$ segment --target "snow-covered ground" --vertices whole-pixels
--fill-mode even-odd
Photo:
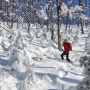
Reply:
[[[60,52],[57,48],[57,44],[56,44],[49,39],[50,35],[50,32],[46,32],[46,30],[38,29],[38,31],[35,27],[31,26],[34,27],[30,30],[30,34],[28,34],[26,30],[23,28],[24,29],[15,30],[12,37],[14,38],[10,39],[10,35],[11,31],[8,35],[8,31],[4,30],[1,26],[0,31],[1,34],[0,39],[0,81],[0,90],[77,90],[76,87],[81,81],[84,77],[83,71],[83,67],[80,67],[79,63],[79,59],[84,53],[85,55],[85,45],[86,39],[88,35],[88,30],[89,29],[85,28],[86,33],[82,35],[80,32],[78,35],[78,42],[74,43],[72,39],[73,36],[69,35],[69,36],[65,33],[63,34],[66,34],[66,37],[63,35],[64,38],[69,37],[73,44],[73,51],[70,52],[70,58],[72,62],[73,60],[73,64],[70,63],[66,61],[67,60],[62,61],[60,55],[63,52]],[[12,51],[13,46],[16,53],[14,54],[13,54],[11,53],[15,51]],[[73,31],[78,28],[73,27]],[[21,46],[17,48],[17,47],[20,43]],[[16,38],[17,38],[15,45],[14,43]],[[21,34],[18,37],[18,32]],[[13,57],[14,57],[15,60],[13,62]],[[77,33],[73,33],[74,36]],[[16,60],[17,56],[19,58]],[[3,24],[2,26],[4,27]],[[45,35],[46,33],[46,37]],[[14,56],[12,55],[16,55]]]

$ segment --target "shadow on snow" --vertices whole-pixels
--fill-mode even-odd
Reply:
[[[8,60],[7,60],[0,58],[0,65],[5,66],[8,64]]]
[[[41,79],[43,79],[43,77],[47,75],[49,77],[50,77],[53,82],[55,81],[56,83],[56,79],[59,78],[59,79],[64,81],[67,82],[76,84],[82,82],[79,80],[66,77],[61,78],[57,75],[48,73],[40,73],[36,72],[35,74]]]

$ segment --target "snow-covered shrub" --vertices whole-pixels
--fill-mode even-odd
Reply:
[[[4,35],[2,30],[0,30],[0,51],[2,48],[2,51],[5,47],[4,40]]]
[[[87,39],[86,40],[85,50],[90,56],[90,34],[89,32]]]
[[[3,32],[4,31],[0,30],[0,37],[3,36]]]
[[[1,45],[3,49],[4,51],[5,49],[5,44],[3,40],[1,44]]]
[[[16,37],[18,40],[17,36],[18,38],[18,34],[17,30],[11,30],[9,36],[9,40],[11,44],[15,43]]]
[[[8,63],[10,67],[12,65],[14,61],[18,61],[18,55],[19,53],[17,49],[15,48],[13,48],[10,53],[11,55],[9,59],[9,62]]]
[[[11,52],[10,53],[11,57],[10,55],[9,62],[8,63],[10,67],[14,74],[19,79],[17,85],[18,90],[31,90],[32,87],[38,83],[39,79],[36,77],[31,68],[31,63],[29,59],[29,56],[27,55],[27,51],[25,47],[24,46],[23,38],[19,32],[18,37],[16,37],[16,39],[13,45],[12,46]],[[16,73],[14,73],[14,72],[18,72]]]
[[[77,30],[75,35],[73,37],[73,43],[72,41],[73,45],[77,45],[79,38],[78,34],[79,34],[78,30]]]
[[[81,66],[84,66],[84,70],[85,78],[83,79],[81,83],[79,83],[78,88],[78,90],[90,90],[90,47],[89,49],[90,45],[90,41],[89,43],[90,37],[90,35],[89,35],[86,41],[86,45],[85,50],[87,52],[85,56],[81,57],[79,61],[80,61]]]
[[[90,90],[90,55],[87,54],[87,55],[80,58],[81,67],[82,66],[84,66],[84,70],[85,78],[81,81],[83,82],[79,83],[78,88],[77,86],[78,90]]]
[[[78,35],[75,35],[73,39],[73,43],[75,46],[78,42],[78,38],[79,40]]]
[[[23,44],[24,46],[23,41],[23,39],[21,35],[19,33],[18,36],[15,41],[13,45],[10,47],[12,48],[10,54],[11,55],[9,61],[9,65],[12,66],[14,66],[12,64],[16,62],[18,62],[18,65],[20,63],[21,59],[26,59],[25,58],[24,54],[25,56],[25,54],[23,50],[24,48]],[[16,66],[18,66],[17,64]],[[22,57],[23,55],[23,58]],[[23,61],[24,60],[22,60],[22,61]],[[15,64],[14,65],[15,67]]]
[[[86,66],[88,59],[89,59],[88,56],[84,56],[80,58],[79,61],[81,65],[82,67],[82,65]]]
[[[36,76],[33,72],[33,74],[31,73],[32,74],[29,73],[27,78],[25,80],[25,86],[26,90],[29,90],[38,86],[40,85],[37,85],[41,82],[40,81]]]
[[[8,37],[7,31],[2,30],[4,31],[0,30],[0,47],[1,49],[0,50],[5,50],[9,47],[10,43],[8,41],[7,35]]]
[[[77,90],[90,90],[90,77],[86,77],[81,81],[83,82],[79,83],[79,86],[78,84]]]
[[[12,45],[15,41],[18,34],[16,30],[11,30],[9,31],[5,29],[5,31],[3,28],[3,32],[1,29],[0,32],[0,40],[1,38],[0,42],[1,46],[3,49],[4,50],[9,50]]]

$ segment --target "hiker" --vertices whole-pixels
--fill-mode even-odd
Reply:
[[[64,60],[63,56],[66,55],[66,60],[70,62],[71,62],[69,58],[69,51],[72,51],[72,48],[71,43],[68,42],[66,38],[63,43],[64,49],[64,51],[62,48],[63,52],[61,55],[61,59]]]

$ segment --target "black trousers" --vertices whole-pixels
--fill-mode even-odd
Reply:
[[[70,62],[71,62],[69,58],[69,54],[67,54],[64,50],[63,53],[61,55],[61,59],[64,60],[64,55],[66,55],[66,60]]]

